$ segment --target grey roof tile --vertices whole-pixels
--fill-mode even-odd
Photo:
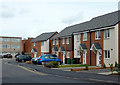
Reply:
[[[80,32],[87,31],[94,29],[96,29],[106,27],[115,26],[120,20],[120,10],[118,11],[117,11],[110,13],[100,16],[92,18],[90,21],[87,21],[82,23],[67,27],[60,32],[58,33],[60,34],[58,34],[51,39],[56,39],[57,38],[69,36],[73,34],[74,33]]]
[[[50,32],[46,33],[43,33],[36,37],[35,39],[31,40],[31,42],[34,42],[45,41],[52,37],[55,33],[58,33],[56,32]]]

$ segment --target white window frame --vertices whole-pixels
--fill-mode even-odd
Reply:
[[[35,47],[35,43],[34,41],[34,45]]]
[[[87,32],[86,32],[84,33],[83,34],[83,41],[87,41]]]
[[[70,58],[70,52],[67,52],[67,58]]]
[[[104,32],[104,38],[106,39],[110,38],[110,29],[105,29]],[[106,35],[106,33],[107,33],[107,34]]]
[[[110,57],[110,50],[104,50],[104,58],[106,59],[110,59],[111,55]],[[107,51],[107,56],[106,54]]]
[[[12,41],[15,42],[20,42],[20,39],[14,38],[12,38]]]
[[[55,45],[55,40],[53,40],[53,45]]]
[[[62,44],[65,44],[65,38],[62,39]]]
[[[95,32],[95,40],[99,40],[101,37],[101,31],[99,30]]]
[[[20,47],[19,45],[12,45],[12,48],[17,49],[21,48]]]
[[[6,42],[10,42],[10,38],[2,38],[2,41]]]
[[[77,34],[77,41],[79,42],[81,39],[81,34]]]
[[[67,39],[67,44],[69,44],[69,36]]]

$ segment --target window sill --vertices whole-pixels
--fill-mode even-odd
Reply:
[[[84,40],[82,41],[86,41],[88,40]]]
[[[104,40],[107,40],[111,38],[109,36],[108,38],[104,38]]]
[[[109,59],[111,58],[104,58],[108,60]]]
[[[95,40],[100,40],[102,38],[95,38]]]

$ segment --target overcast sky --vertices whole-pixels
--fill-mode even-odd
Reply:
[[[0,0],[0,36],[14,36],[26,38],[29,37],[35,37],[44,32],[48,32],[57,31],[59,32],[66,27],[89,20],[94,17],[105,14],[111,12],[116,11],[118,8],[118,0],[83,0],[85,1],[81,0]]]

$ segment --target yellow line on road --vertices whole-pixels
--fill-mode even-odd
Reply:
[[[18,65],[9,64],[8,62],[5,62],[5,64],[10,65],[16,66],[23,69],[36,74],[41,75],[49,75],[44,73],[38,72],[36,72],[25,67]]]

